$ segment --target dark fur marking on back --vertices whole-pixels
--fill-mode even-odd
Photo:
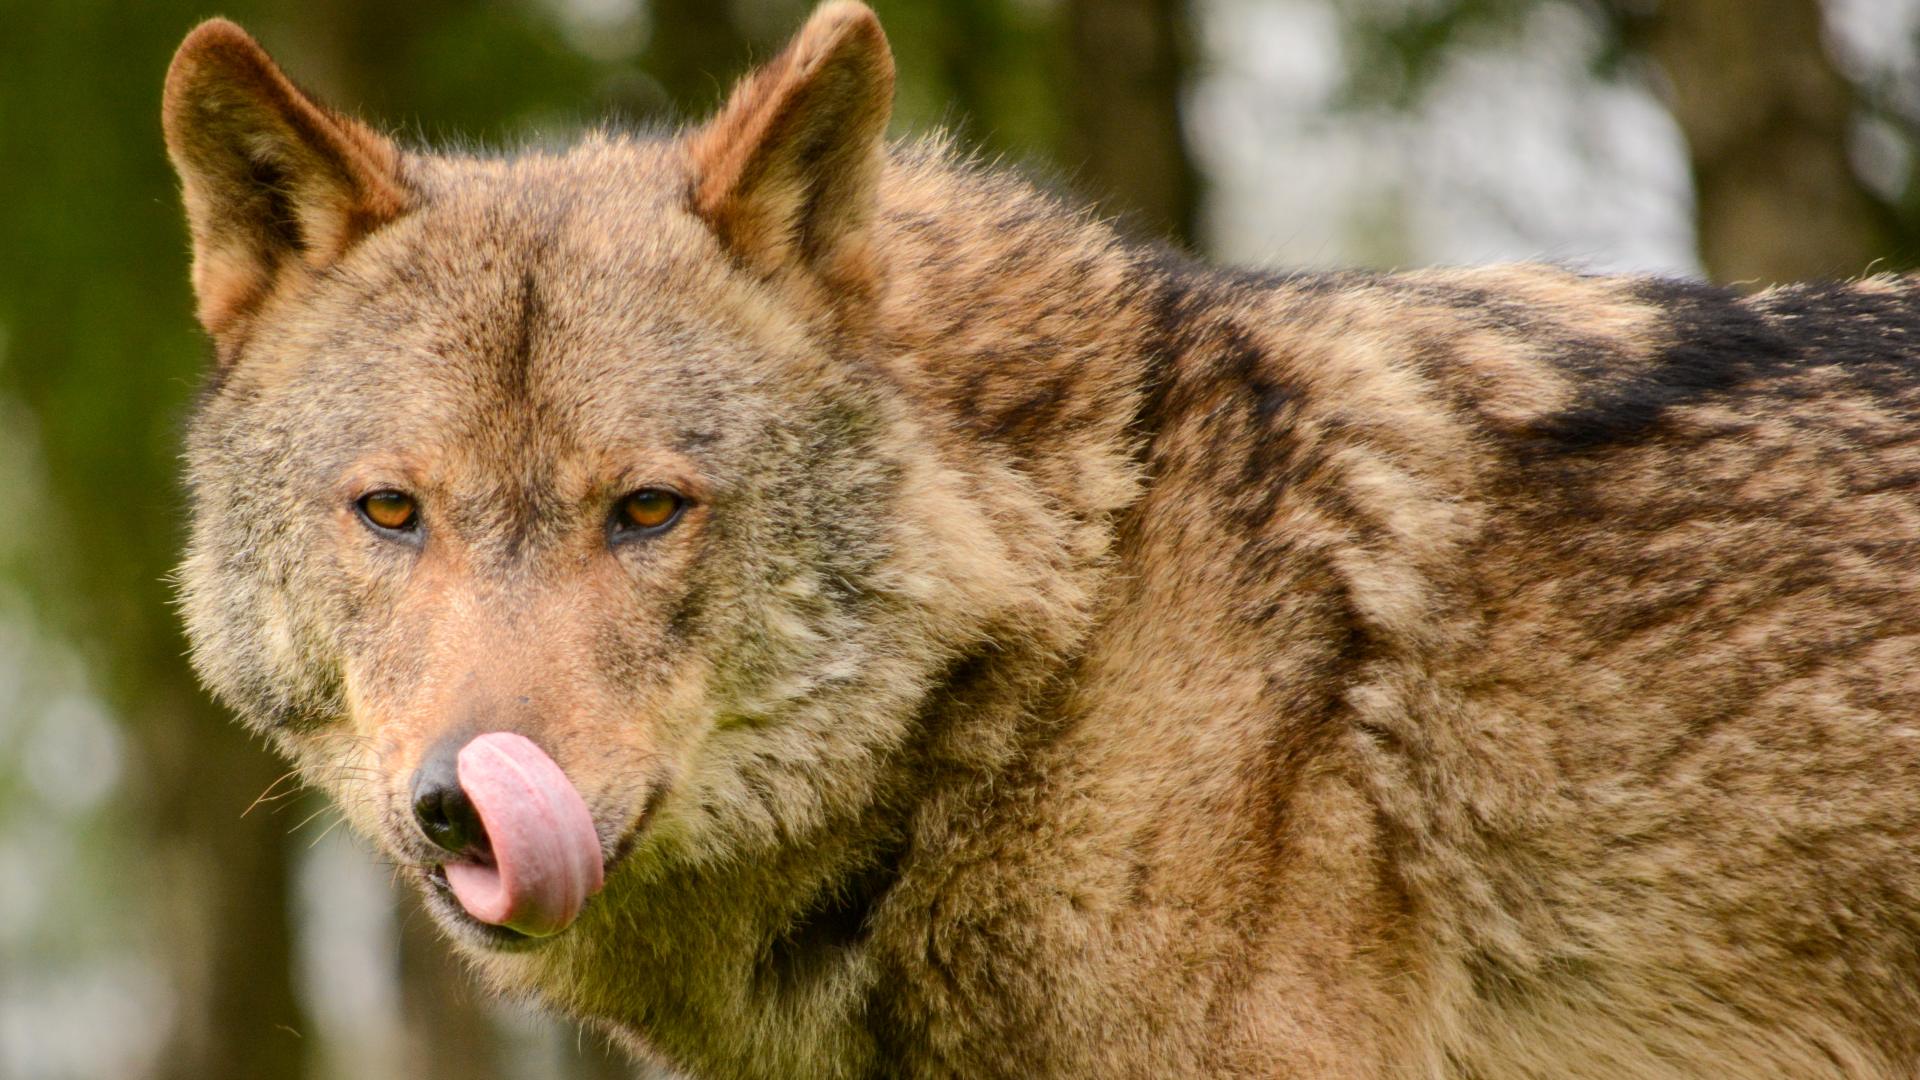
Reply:
[[[1188,345],[1186,330],[1191,318],[1189,299],[1202,277],[1197,267],[1170,250],[1156,250],[1130,268],[1130,276],[1141,284],[1137,287],[1152,295],[1150,324],[1143,352],[1144,367],[1140,388],[1140,400],[1133,427],[1139,438],[1135,453],[1143,466],[1149,450],[1170,413],[1169,400],[1180,354]]]
[[[1151,315],[1143,350],[1144,368],[1140,386],[1140,403],[1133,428],[1143,437],[1138,450],[1145,465],[1155,438],[1170,419],[1189,413],[1196,401],[1227,379],[1253,380],[1263,369],[1265,360],[1257,343],[1245,329],[1214,314],[1228,307],[1220,302],[1240,292],[1257,291],[1279,276],[1261,272],[1214,269],[1168,249],[1153,249],[1130,268],[1147,296]],[[1214,355],[1182,372],[1182,357],[1201,349]],[[1272,403],[1279,399],[1255,392]]]
[[[1748,300],[1747,304],[1775,322],[1809,356],[1838,365],[1855,383],[1873,388],[1896,381],[1904,390],[1914,372],[1914,346],[1920,339],[1920,298],[1909,285],[1897,294],[1845,283],[1821,282],[1782,287]]]
[[[1718,397],[1791,367],[1803,357],[1803,348],[1729,289],[1686,281],[1650,280],[1636,285],[1632,295],[1664,311],[1664,344],[1649,363],[1615,371],[1594,363],[1580,363],[1579,353],[1560,358],[1587,383],[1577,404],[1530,425],[1537,449],[1580,450],[1640,440],[1655,432],[1670,409]],[[1604,355],[1587,359],[1608,361]]]

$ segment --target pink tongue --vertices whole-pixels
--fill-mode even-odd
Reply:
[[[465,910],[477,920],[541,937],[565,929],[579,914],[587,898],[603,886],[601,850],[588,808],[560,768],[530,740],[510,732],[493,732],[474,738],[457,753],[457,780],[479,816],[490,841],[493,863],[458,862],[445,865],[448,884]]]

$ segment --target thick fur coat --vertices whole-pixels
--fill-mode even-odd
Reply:
[[[1916,288],[1893,277],[1741,295],[1704,285],[1529,266],[1387,275],[1270,275],[1214,270],[1120,240],[1108,225],[933,142],[885,142],[893,68],[871,12],[832,2],[708,124],[672,138],[591,135],[567,152],[476,158],[412,152],[310,100],[234,25],[212,21],[186,39],[168,76],[163,117],[193,236],[198,310],[217,354],[187,445],[194,531],[180,579],[196,662],[210,687],[288,755],[413,882],[486,982],[541,999],[699,1077],[1909,1077],[1920,1073],[1920,376]],[[477,922],[449,897],[407,792],[428,748],[454,732],[518,731],[559,764],[594,816],[607,884],[565,932],[535,940]],[[630,542],[610,531],[609,511],[633,490],[670,490],[682,503],[671,527]],[[402,492],[417,515],[402,533],[368,523],[368,492]]]

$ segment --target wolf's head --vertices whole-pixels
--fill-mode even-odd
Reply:
[[[883,35],[867,8],[843,1],[822,7],[783,54],[743,83],[712,122],[672,139],[593,138],[565,154],[498,159],[417,155],[311,100],[235,25],[210,21],[185,40],[167,78],[163,119],[191,224],[198,312],[217,357],[187,445],[194,530],[180,581],[195,663],[215,692],[284,748],[419,885],[454,936],[502,963],[611,936],[657,877],[831,842],[888,798],[888,763],[906,751],[922,701],[951,664],[1019,625],[1045,592],[1007,532],[1033,533],[1000,484],[945,457],[942,434],[879,363],[870,314],[881,271],[872,246],[893,72]]]

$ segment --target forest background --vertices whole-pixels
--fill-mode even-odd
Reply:
[[[185,231],[159,137],[158,94],[170,51],[198,18],[221,13],[242,21],[315,92],[419,144],[548,144],[603,118],[668,126],[705,114],[750,60],[769,57],[806,12],[793,0],[0,0],[0,1078],[582,1078],[633,1075],[598,1039],[475,991],[412,902],[313,795],[270,789],[285,767],[209,702],[188,671],[166,581],[183,535],[177,439],[208,351],[190,316]],[[991,155],[1093,201],[1132,230],[1222,261],[1299,268],[1550,259],[1593,268],[1709,277],[1738,286],[1908,268],[1920,259],[1920,0],[875,0],[900,60],[897,133],[948,126]]]

